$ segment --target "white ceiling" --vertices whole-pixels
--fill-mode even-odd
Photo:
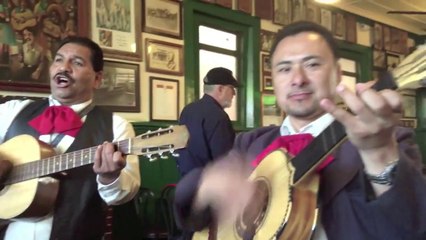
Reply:
[[[349,12],[380,22],[420,35],[426,35],[426,14],[387,14],[388,11],[419,11],[426,12],[426,0],[340,0],[340,2],[335,4],[335,6]]]

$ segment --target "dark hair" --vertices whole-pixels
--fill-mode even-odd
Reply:
[[[86,47],[91,51],[91,61],[93,68],[95,72],[98,72],[103,70],[104,63],[103,56],[103,52],[100,46],[89,38],[76,36],[70,36],[61,41],[56,51],[57,51],[63,46],[66,44],[70,43],[75,44]]]
[[[337,60],[340,58],[337,47],[337,43],[330,31],[321,25],[317,24],[313,22],[305,21],[298,21],[288,25],[280,30],[277,34],[275,40],[272,45],[270,52],[270,56],[273,55],[279,42],[287,37],[296,35],[303,32],[314,32],[322,36],[326,41],[330,48],[335,59]]]

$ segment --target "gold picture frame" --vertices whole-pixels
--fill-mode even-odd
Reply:
[[[144,31],[146,32],[168,36],[178,38],[182,38],[182,19],[181,2],[177,0],[145,0],[143,5],[144,21]]]
[[[166,74],[179,75],[183,75],[184,70],[183,61],[183,49],[182,45],[175,44],[163,41],[151,39],[146,39],[146,70],[149,72],[153,72]]]

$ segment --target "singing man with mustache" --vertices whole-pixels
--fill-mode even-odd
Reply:
[[[47,184],[59,183],[59,188],[55,203],[51,211],[47,215],[29,219],[12,219],[8,225],[0,231],[0,239],[12,240],[85,239],[103,239],[106,228],[106,206],[126,204],[132,205],[130,201],[136,194],[140,185],[140,176],[137,156],[133,155],[124,156],[111,142],[132,138],[135,134],[131,124],[119,116],[95,106],[92,102],[95,90],[101,85],[103,70],[103,54],[101,48],[90,39],[81,37],[72,37],[62,40],[50,67],[50,78],[51,94],[47,99],[34,101],[28,100],[11,100],[0,105],[0,144],[21,134],[28,134],[52,146],[57,154],[61,154],[91,147],[98,146],[93,158],[94,164],[89,164],[50,176],[41,178],[38,181]],[[113,236],[119,239],[131,239],[125,236]],[[82,159],[75,157],[77,162]],[[21,146],[24,152],[26,146]]]

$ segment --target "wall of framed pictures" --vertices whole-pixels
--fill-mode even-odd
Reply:
[[[90,37],[102,47],[105,53],[107,65],[113,64],[112,69],[123,71],[133,71],[139,75],[134,78],[136,82],[128,81],[128,86],[140,88],[131,92],[138,97],[139,104],[127,103],[125,105],[105,104],[130,121],[143,122],[158,121],[151,118],[151,94],[150,81],[151,77],[177,80],[178,91],[178,111],[185,106],[185,68],[182,60],[184,56],[183,15],[184,4],[182,0],[126,0],[122,1],[104,0],[69,0],[60,5],[50,2],[46,14],[46,24],[53,23],[49,26],[58,26],[48,31],[43,29],[43,22],[24,22],[39,27],[43,39],[55,39],[51,42],[39,42],[43,52],[52,54],[51,44],[55,44],[64,36],[76,34]],[[202,2],[244,13],[254,17],[259,17],[261,24],[260,39],[259,92],[267,94],[273,94],[273,88],[269,58],[269,50],[278,30],[289,23],[299,20],[307,20],[319,23],[332,31],[337,38],[348,44],[356,44],[371,47],[373,59],[372,73],[394,68],[415,44],[415,35],[406,31],[384,23],[363,19],[356,15],[324,5],[317,4],[310,0],[191,0],[187,2]],[[32,74],[35,80],[22,79],[14,73],[20,73],[19,68],[14,61],[23,45],[21,24],[5,21],[0,22],[4,35],[9,36],[0,42],[0,95],[17,95],[33,97],[44,97],[48,95],[47,61],[40,59],[40,74]],[[60,22],[49,21],[52,12],[60,12]],[[9,0],[10,9],[5,7],[6,15],[10,13],[16,1]]]

